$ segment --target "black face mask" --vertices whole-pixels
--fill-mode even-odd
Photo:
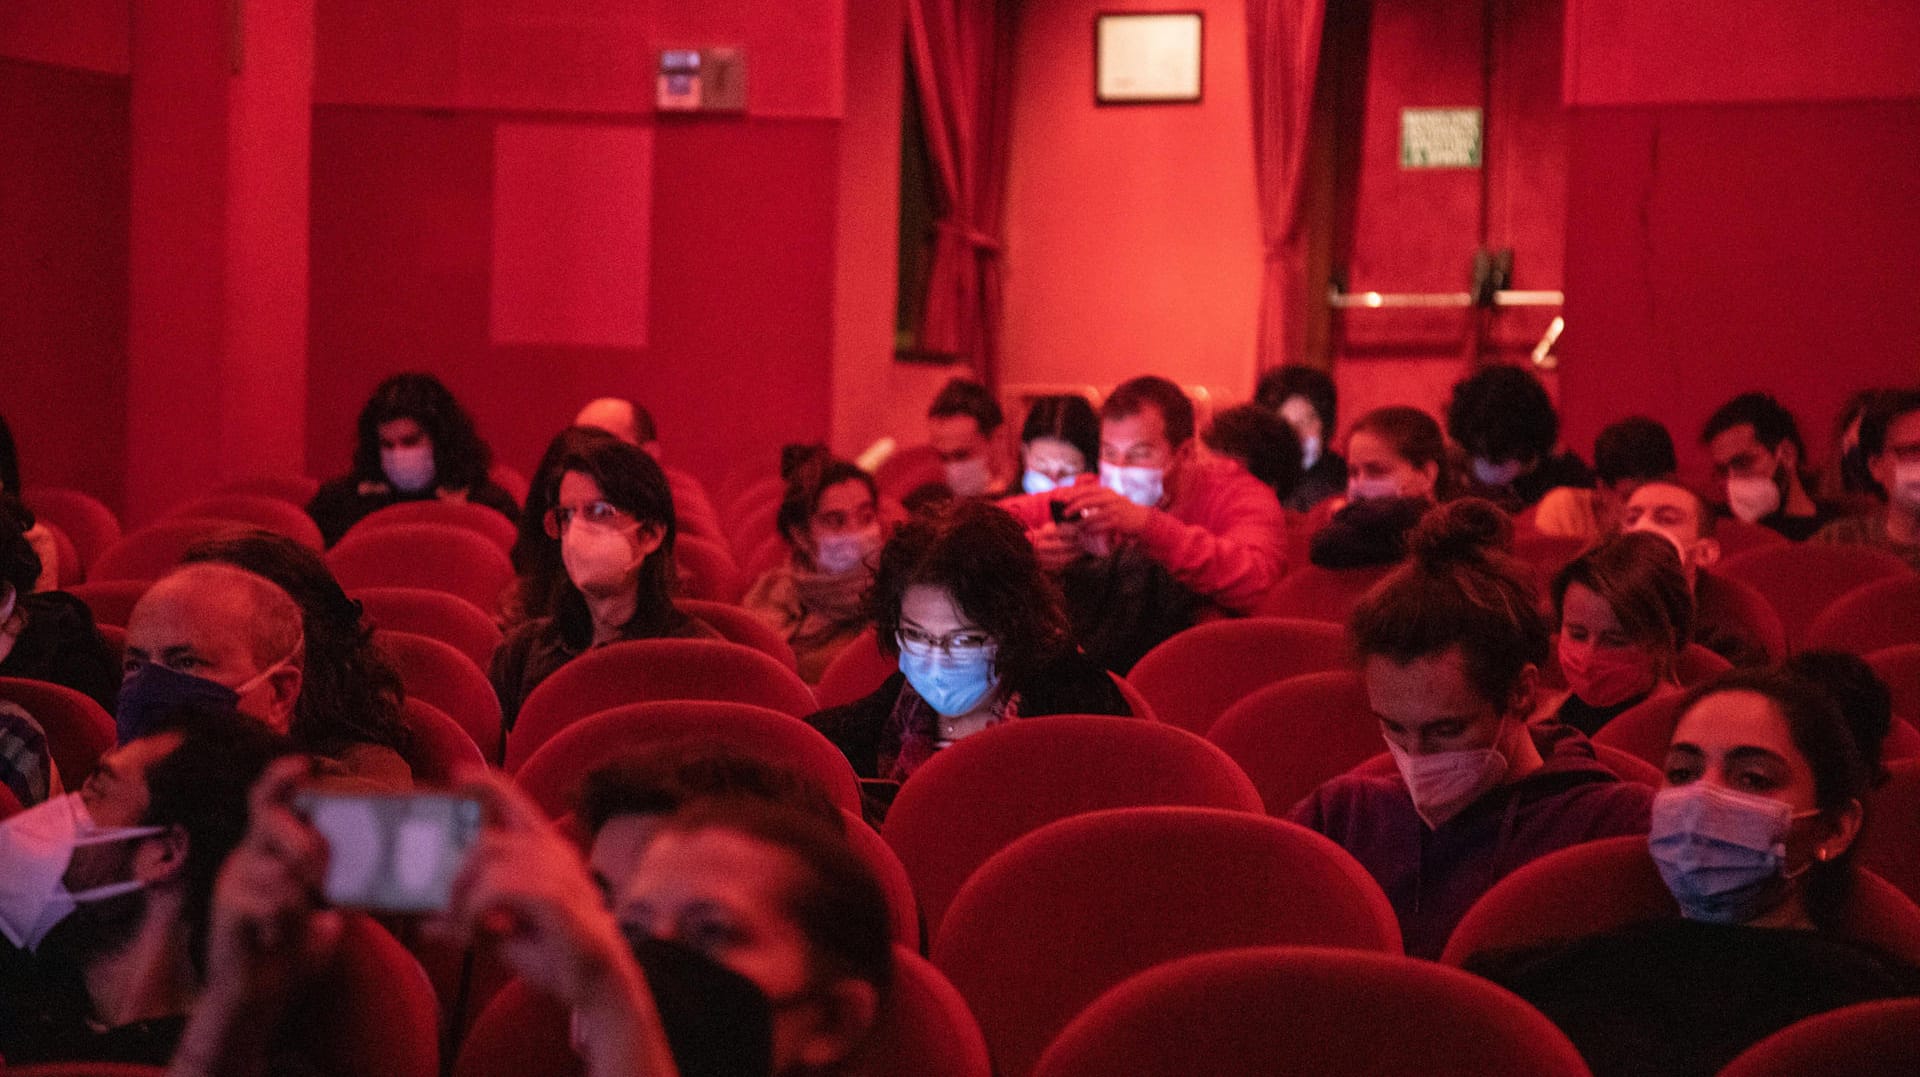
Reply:
[[[142,663],[123,682],[119,692],[116,714],[117,742],[123,744],[147,735],[165,718],[176,710],[188,707],[200,707],[222,711],[234,711],[241,697],[235,690],[208,679],[180,672],[152,663]]]
[[[697,950],[677,942],[629,932],[629,943],[654,998],[674,1059],[682,1077],[720,1077],[726,1075],[771,1073],[773,1008],[755,983]]]

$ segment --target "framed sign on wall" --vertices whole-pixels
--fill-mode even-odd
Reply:
[[[1095,17],[1095,98],[1097,104],[1199,103],[1202,96],[1202,13],[1195,11],[1179,12],[1137,12],[1100,14]]]

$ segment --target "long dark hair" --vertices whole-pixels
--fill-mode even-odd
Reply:
[[[560,475],[559,465],[570,455],[595,442],[619,440],[612,434],[599,428],[571,426],[554,436],[543,454],[530,484],[527,499],[516,525],[516,539],[509,556],[516,574],[521,614],[526,620],[550,616],[556,585],[566,580],[559,541],[545,533],[545,516],[553,507]]]
[[[672,602],[677,583],[675,553],[677,522],[670,487],[661,466],[648,454],[631,443],[610,439],[585,439],[560,455],[543,495],[548,506],[557,504],[562,478],[571,471],[594,479],[606,501],[631,515],[638,522],[662,527],[662,539],[658,548],[644,560],[638,572],[636,609],[624,628],[625,634],[639,639],[664,634],[678,618]],[[550,606],[563,634],[573,642],[590,641],[594,627],[584,598],[563,570],[554,581]]]
[[[776,517],[777,529],[792,550],[803,549],[802,537],[807,531],[820,499],[829,488],[843,483],[854,482],[863,485],[877,510],[879,502],[878,488],[873,477],[851,462],[818,455],[792,469]]]
[[[479,436],[473,420],[443,383],[426,373],[401,373],[388,378],[377,387],[359,415],[353,473],[362,481],[388,482],[380,463],[379,425],[398,419],[410,419],[418,423],[431,440],[435,465],[435,486],[446,489],[470,489],[486,480],[492,461],[491,450]]]

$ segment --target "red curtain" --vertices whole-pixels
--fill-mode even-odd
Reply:
[[[1263,370],[1300,358],[1289,351],[1305,340],[1306,304],[1316,299],[1306,294],[1307,247],[1302,214],[1314,93],[1324,24],[1325,0],[1248,0],[1247,27],[1256,175],[1265,260],[1258,337],[1258,369]]]
[[[907,0],[909,54],[921,102],[922,120],[939,194],[932,262],[919,343],[925,351],[954,354],[967,360],[990,387],[997,383],[1000,309],[1000,244],[1012,82],[1014,0]]]

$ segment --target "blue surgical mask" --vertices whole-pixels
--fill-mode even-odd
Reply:
[[[1795,815],[1788,804],[1698,781],[1684,786],[1662,788],[1653,799],[1648,846],[1662,878],[1687,919],[1716,923],[1745,924],[1781,902],[1789,876],[1785,871],[1785,840],[1793,820],[1819,814],[1816,810]]]
[[[1023,473],[1022,482],[1022,490],[1028,494],[1042,494],[1051,492],[1060,486],[1052,477],[1037,471],[1029,469]]]
[[[1506,487],[1521,475],[1524,469],[1521,461],[1515,460],[1497,462],[1475,457],[1471,462],[1473,475],[1480,484],[1490,487]]]
[[[942,716],[957,717],[971,713],[998,685],[994,667],[995,651],[989,646],[969,653],[923,656],[903,648],[900,655],[899,666],[913,690]]]
[[[433,446],[423,445],[380,449],[381,469],[396,489],[406,493],[420,493],[432,487],[436,477]]]

